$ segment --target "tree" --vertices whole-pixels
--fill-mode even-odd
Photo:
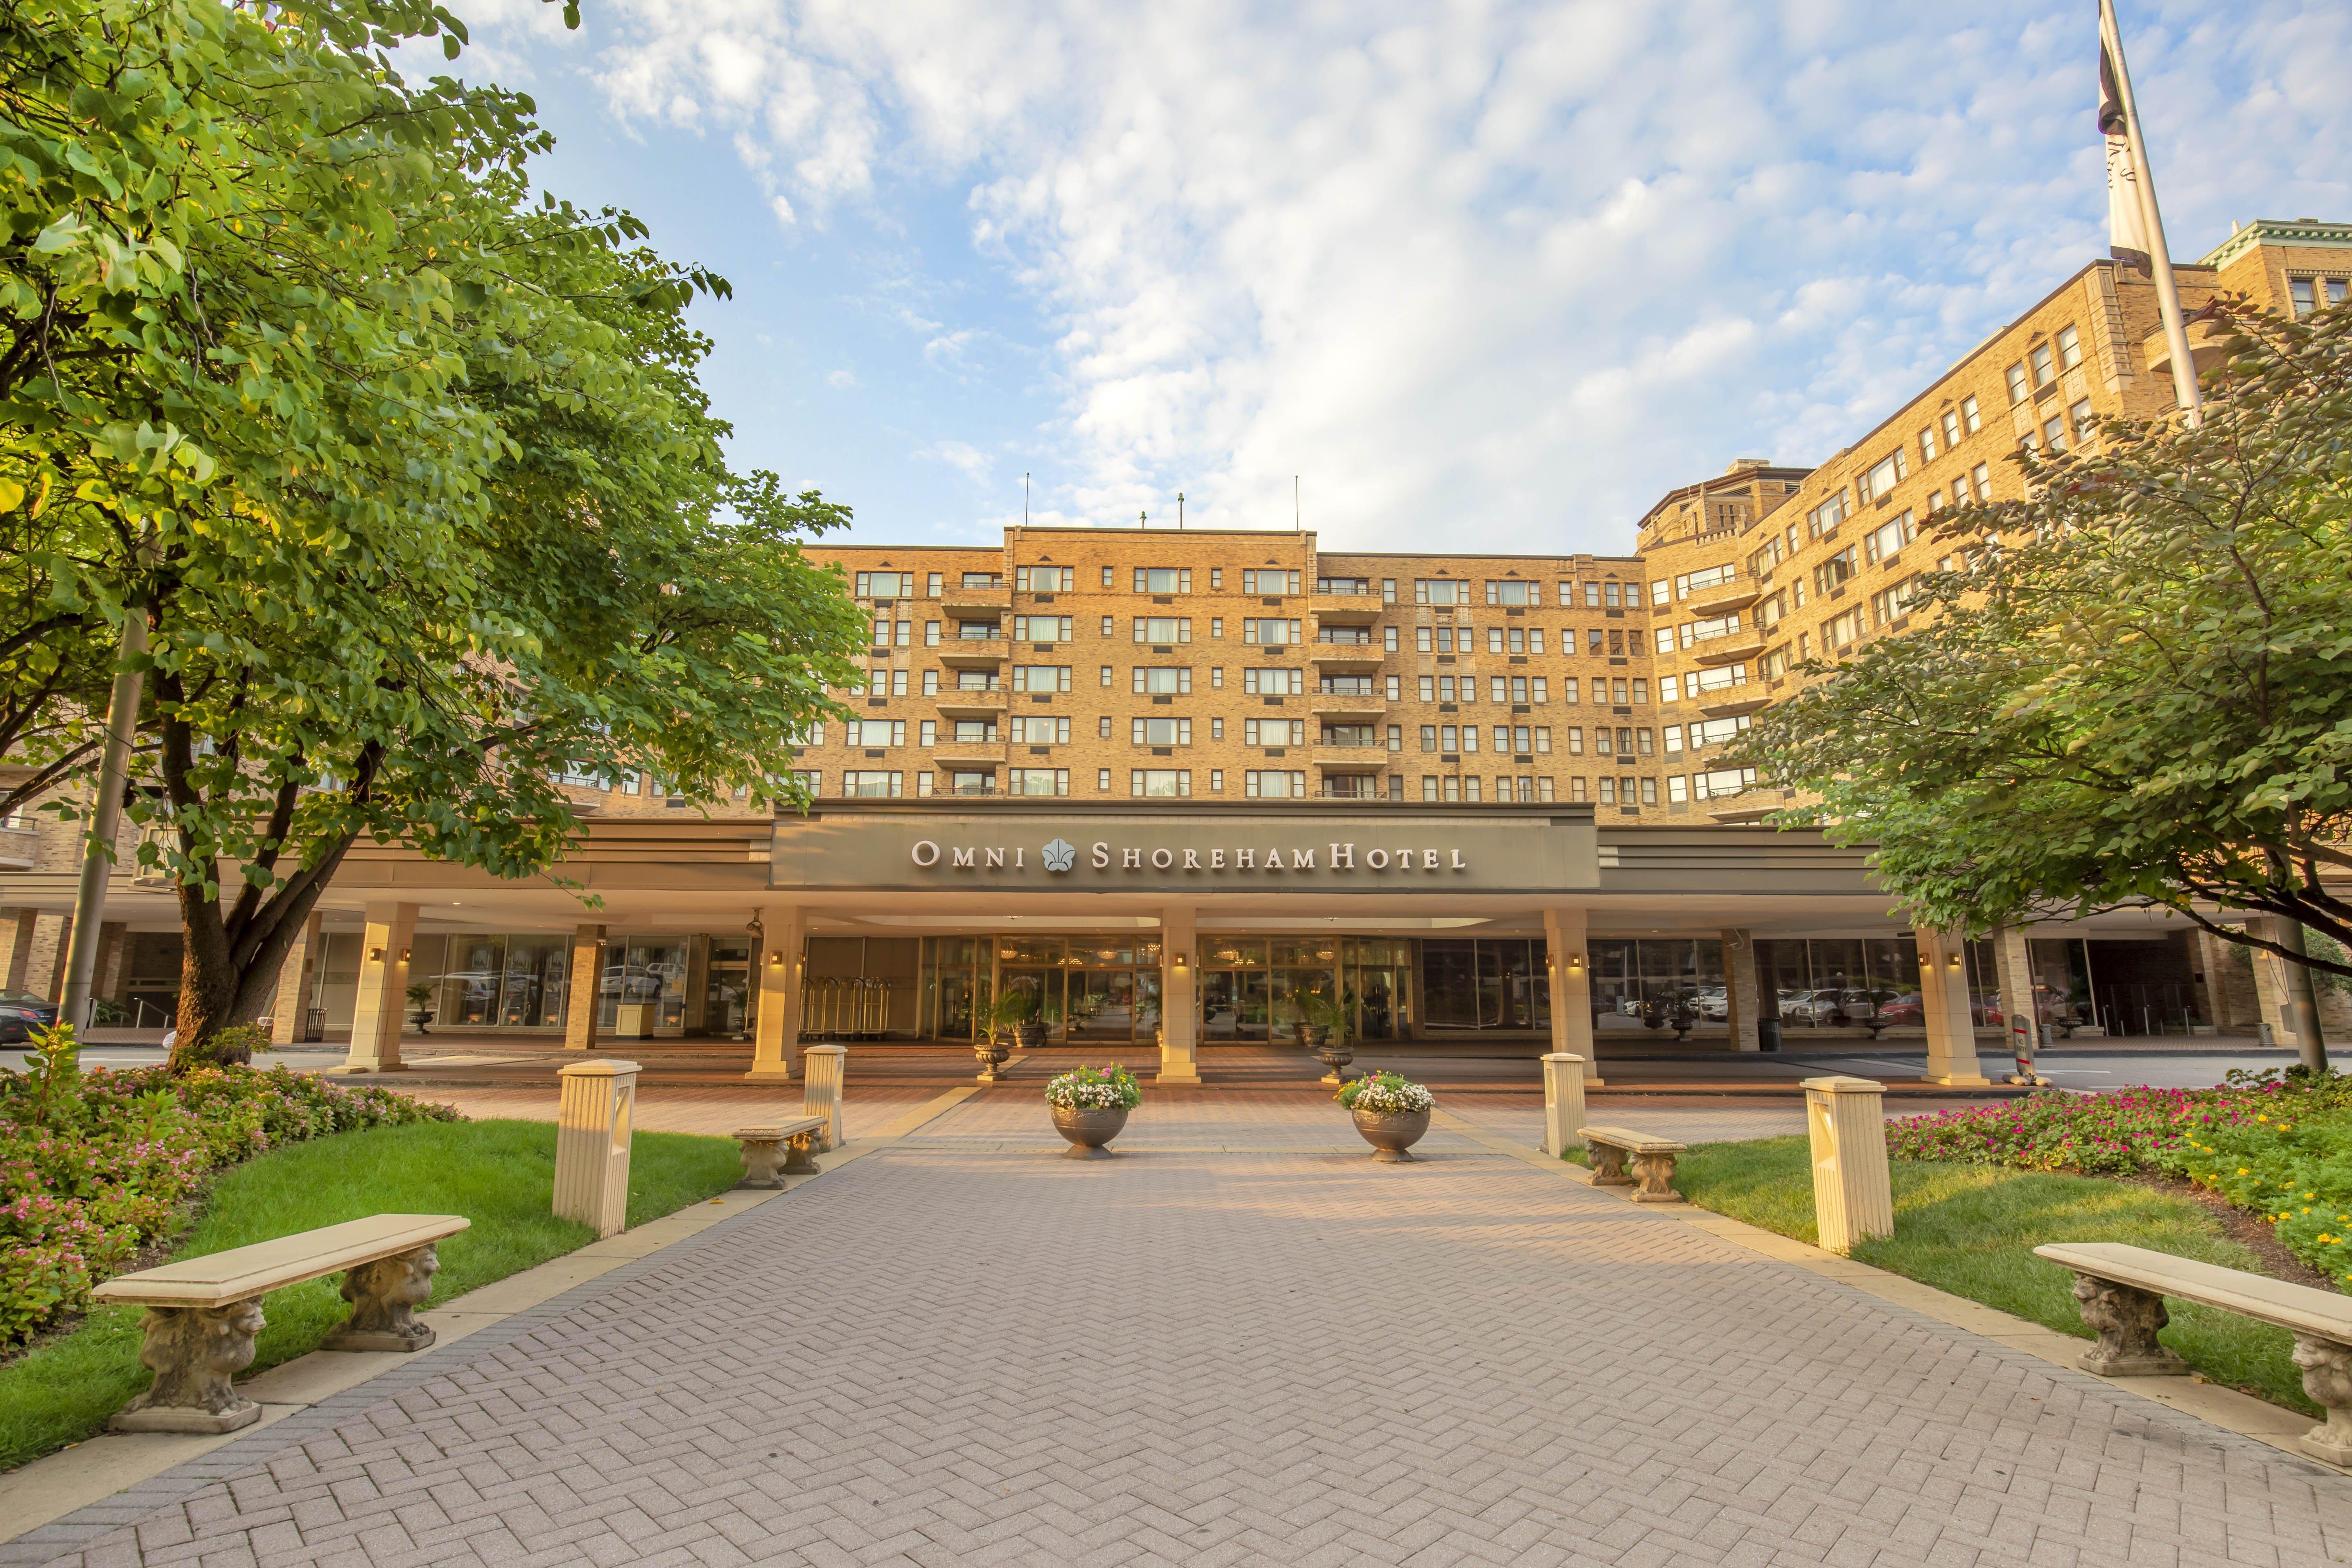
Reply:
[[[2338,943],[2352,942],[2352,310],[2338,308],[2296,322],[2217,304],[2235,334],[2201,423],[2105,421],[2077,450],[2020,454],[2030,499],[1946,514],[1922,552],[1949,552],[1953,569],[1922,574],[1916,585],[1920,629],[1879,638],[1843,663],[1806,665],[1813,683],[1760,714],[1736,759],[1811,796],[1777,818],[1874,846],[1876,876],[1927,924],[1979,931],[2024,918],[2154,903],[2228,941],[2330,975],[2352,976]],[[2333,939],[2326,944],[2262,938],[2222,918],[2229,911],[2275,915]]]
[[[0,256],[0,302],[16,337],[0,360],[0,504],[26,531],[47,588],[25,616],[109,648],[126,613],[149,623],[152,767],[130,814],[146,831],[139,854],[176,881],[187,941],[178,1030],[190,1046],[266,1006],[289,942],[360,836],[514,878],[552,867],[578,831],[558,775],[641,772],[696,798],[798,799],[767,767],[850,681],[863,623],[835,576],[803,559],[801,540],[846,521],[845,508],[729,468],[696,370],[709,347],[682,315],[696,293],[724,297],[724,280],[662,260],[627,214],[525,201],[527,157],[549,145],[526,98],[443,79],[411,87],[391,67],[395,44],[457,28],[437,7],[364,3],[245,9],[172,0],[3,11],[0,150],[12,240]],[[46,698],[51,762],[89,740],[88,675],[79,694]]]

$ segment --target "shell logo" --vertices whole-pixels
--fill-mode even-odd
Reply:
[[[1056,837],[1043,847],[1041,853],[1044,865],[1052,873],[1066,873],[1074,868],[1076,855],[1076,847],[1064,839]]]

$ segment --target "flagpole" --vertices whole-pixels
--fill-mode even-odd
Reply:
[[[2191,427],[2201,422],[2201,396],[2154,185],[2150,163],[2111,0],[2099,0],[2101,38],[2114,63],[2116,85],[2125,116],[2127,138],[2136,167],[2137,196],[2149,237],[2151,268],[2169,353],[2177,402]]]

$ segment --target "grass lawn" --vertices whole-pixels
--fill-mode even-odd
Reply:
[[[2118,1241],[2260,1273],[2264,1270],[2251,1252],[2225,1236],[2211,1215],[2193,1200],[2120,1181],[1953,1163],[1891,1162],[1896,1233],[1856,1247],[1855,1259],[2086,1340],[2067,1272],[2031,1255],[2033,1246],[2058,1241]],[[1807,1138],[1794,1136],[1693,1147],[1678,1163],[1675,1185],[1692,1203],[1756,1226],[1809,1242],[1817,1242]],[[2304,1395],[2288,1333],[2224,1312],[2168,1300],[2171,1323],[2160,1338],[2206,1376],[2300,1411],[2320,1413]]]
[[[199,1223],[173,1255],[177,1260],[380,1213],[448,1213],[468,1216],[473,1227],[442,1242],[431,1306],[585,1245],[593,1232],[551,1214],[556,1129],[551,1122],[488,1121],[373,1128],[284,1147],[222,1173]],[[0,1468],[7,1468],[89,1435],[152,1380],[137,1361],[139,1309],[99,1307],[74,1331],[0,1367]],[[738,1147],[731,1140],[640,1131],[633,1139],[628,1223],[633,1226],[730,1188],[740,1174]],[[253,1373],[308,1352],[348,1311],[337,1275],[269,1294],[262,1304],[269,1325],[259,1339]]]

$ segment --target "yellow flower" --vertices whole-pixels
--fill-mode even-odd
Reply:
[[[2236,1173],[2242,1176],[2249,1174],[2248,1168],[2242,1167],[2239,1167]]]

